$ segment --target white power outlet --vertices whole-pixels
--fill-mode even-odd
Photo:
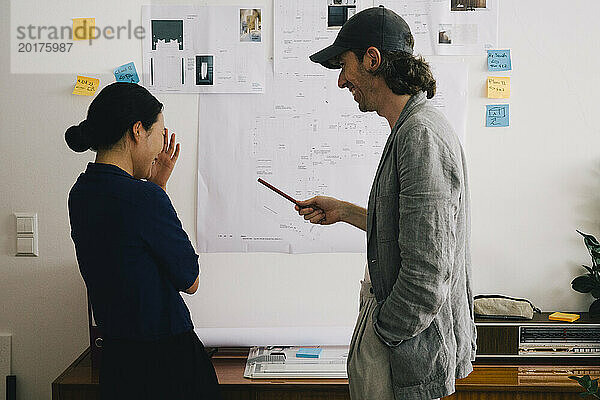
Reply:
[[[0,334],[0,395],[0,399],[6,398],[6,376],[11,374],[11,342],[12,336],[10,335]]]

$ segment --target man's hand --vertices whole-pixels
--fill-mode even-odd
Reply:
[[[305,220],[309,220],[311,223],[323,225],[329,225],[341,221],[343,216],[345,202],[336,199],[331,197],[317,196],[304,201],[299,201],[295,208],[299,215],[303,216]]]
[[[168,136],[168,130],[165,129],[164,139],[162,151],[158,156],[157,161],[152,165],[151,172],[151,176],[147,179],[166,190],[166,184],[172,172],[180,152],[180,146],[179,142],[175,147],[175,133],[171,134],[170,142]]]
[[[295,208],[298,213],[303,216],[305,220],[309,220],[312,224],[329,225],[342,221],[352,225],[366,232],[367,218],[367,210],[362,207],[330,197],[321,196],[317,196],[304,201],[299,201]]]

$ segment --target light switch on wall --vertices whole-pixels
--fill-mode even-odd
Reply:
[[[34,232],[34,218],[29,216],[25,217],[17,217],[17,234],[24,233],[28,233],[33,234]]]
[[[17,237],[17,254],[20,255],[30,255],[34,254],[34,238],[32,237],[27,237],[23,238]]]
[[[18,217],[16,218],[17,224],[17,233],[20,233],[25,232],[25,218],[23,217]]]
[[[15,213],[16,221],[16,256],[38,256],[38,244],[37,213]]]

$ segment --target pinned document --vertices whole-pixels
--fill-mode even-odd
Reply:
[[[510,77],[488,77],[487,84],[487,98],[510,98]]]
[[[90,96],[94,95],[99,86],[99,79],[89,77],[81,76],[77,76],[77,81],[74,88],[72,94],[79,95]]]
[[[508,71],[512,70],[510,50],[487,50],[488,54],[487,58],[488,62],[488,71]]]
[[[140,80],[136,70],[134,62],[131,62],[118,67],[114,70],[114,74],[117,82],[125,82],[138,83]]]
[[[499,104],[497,105],[486,105],[486,127],[509,127],[509,104]]]

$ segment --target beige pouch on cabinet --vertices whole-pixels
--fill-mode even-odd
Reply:
[[[514,298],[502,295],[478,295],[474,297],[474,310],[475,316],[481,318],[500,319],[532,320],[534,312],[540,313],[541,311],[528,300],[524,299]]]

